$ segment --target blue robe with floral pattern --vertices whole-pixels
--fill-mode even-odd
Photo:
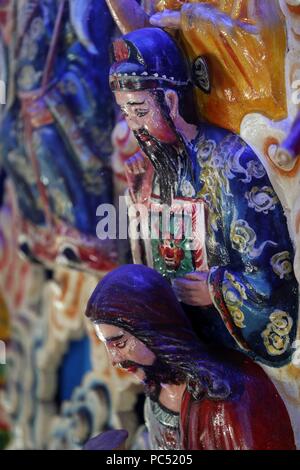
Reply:
[[[102,203],[112,202],[112,178],[109,159],[112,151],[111,138],[114,122],[114,113],[113,102],[107,79],[109,67],[109,44],[115,30],[113,21],[104,0],[96,0],[92,2],[93,13],[89,21],[89,31],[98,54],[93,55],[81,44],[74,31],[69,19],[69,3],[66,1],[61,27],[58,33],[58,40],[45,92],[40,100],[33,98],[31,105],[23,104],[26,112],[30,106],[32,118],[25,116],[22,107],[22,96],[38,94],[41,89],[47,61],[53,38],[60,2],[56,0],[36,0],[32,2],[28,1],[17,3],[16,9],[14,62],[15,74],[9,79],[15,83],[15,98],[12,104],[6,111],[0,130],[0,151],[3,164],[17,191],[18,201],[22,216],[36,226],[45,226],[45,209],[39,189],[37,179],[46,191],[50,211],[55,218],[78,230],[82,234],[94,236],[97,223],[96,209]],[[39,168],[39,179],[33,167],[29,147],[32,147]],[[26,124],[30,119],[33,126],[32,136],[28,139],[25,132]]]
[[[265,169],[252,149],[238,136],[223,129],[204,124],[194,142],[194,172],[198,182],[197,197],[204,199],[207,215],[206,232],[206,245],[209,269],[209,288],[215,309],[196,309],[198,327],[211,339],[238,348],[254,359],[274,367],[279,367],[290,362],[293,352],[293,343],[296,337],[298,313],[298,284],[293,273],[293,248],[288,231],[286,218],[280,202],[273,189]]]

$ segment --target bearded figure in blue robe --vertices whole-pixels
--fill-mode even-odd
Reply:
[[[114,24],[104,0],[26,0],[12,1],[11,37],[8,43],[9,73],[7,79],[9,86],[5,113],[0,128],[3,165],[15,186],[22,217],[21,249],[31,258],[50,263],[62,260],[76,266],[97,271],[110,269],[114,264],[115,256],[114,251],[101,243],[96,236],[97,208],[101,203],[112,203],[112,179],[109,158],[112,151],[111,134],[114,123],[113,101],[107,80],[109,65],[109,44],[114,33]]]
[[[196,77],[189,71],[182,53],[173,38],[161,29],[147,28],[130,33],[115,41],[113,49],[114,60],[110,70],[110,86],[120,107],[141,148],[141,154],[136,156],[132,173],[136,173],[136,180],[130,189],[131,205],[138,200],[138,194],[143,194],[142,202],[147,209],[147,224],[156,230],[132,243],[134,261],[152,266],[169,280],[199,336],[207,342],[214,342],[242,351],[252,358],[273,367],[281,367],[291,361],[297,328],[298,302],[298,285],[293,272],[293,249],[283,208],[271,184],[264,166],[254,152],[240,136],[205,122],[198,122],[193,113],[193,87],[195,83],[209,94],[212,83],[204,59],[199,61]],[[143,178],[137,168],[146,168],[150,161],[153,176],[145,193],[145,186],[148,176]],[[169,230],[165,231],[163,212],[169,208],[170,219]],[[187,234],[181,230],[184,223],[196,229]],[[183,220],[177,214],[185,207]],[[198,222],[194,223],[198,213]]]

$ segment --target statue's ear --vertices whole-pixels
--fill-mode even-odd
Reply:
[[[178,112],[179,102],[178,95],[175,90],[168,89],[165,93],[165,100],[170,112],[170,116],[172,120],[175,120],[178,116]]]
[[[192,80],[193,84],[203,91],[204,93],[209,94],[210,94],[211,90],[211,80],[208,62],[206,58],[203,56],[198,56],[194,61],[192,67]]]

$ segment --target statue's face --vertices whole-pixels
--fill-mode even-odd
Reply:
[[[116,100],[121,109],[128,124],[131,130],[134,131],[146,130],[153,137],[165,144],[172,144],[176,142],[177,137],[173,129],[171,129],[160,107],[152,94],[147,91],[136,91],[132,92],[124,91],[116,91],[115,96]]]
[[[96,333],[100,340],[104,342],[113,366],[121,367],[134,374],[140,381],[144,381],[145,377],[145,373],[142,366],[152,366],[155,360],[155,355],[139,340],[124,330],[118,327],[106,324],[95,325]]]
[[[179,132],[176,128],[175,123],[171,116],[179,116],[178,107],[178,96],[176,92],[169,90],[165,91],[160,90],[156,90],[155,93],[147,91],[133,91],[135,92],[121,91],[115,92],[116,99],[121,108],[129,126],[133,132],[138,142],[140,148],[149,159],[155,171],[159,183],[161,203],[170,205],[173,197],[175,193],[180,171],[184,172],[188,165],[189,160],[188,151]],[[172,100],[169,99],[172,94]]]

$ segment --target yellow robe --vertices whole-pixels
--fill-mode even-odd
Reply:
[[[192,61],[199,56],[205,56],[208,61],[212,83],[211,93],[208,95],[197,88],[197,100],[199,111],[204,118],[213,123],[236,132],[240,132],[240,125],[243,118],[248,113],[259,112],[271,119],[278,120],[284,119],[287,115],[285,84],[285,62],[286,42],[285,23],[276,0],[162,0],[157,3],[157,10],[162,11],[166,9],[181,10],[181,38],[189,56]],[[200,3],[208,4],[229,16],[234,20],[234,27],[230,28],[223,22],[213,23],[213,16],[204,19],[198,8]],[[246,29],[247,25],[255,26],[259,32],[255,34]]]

